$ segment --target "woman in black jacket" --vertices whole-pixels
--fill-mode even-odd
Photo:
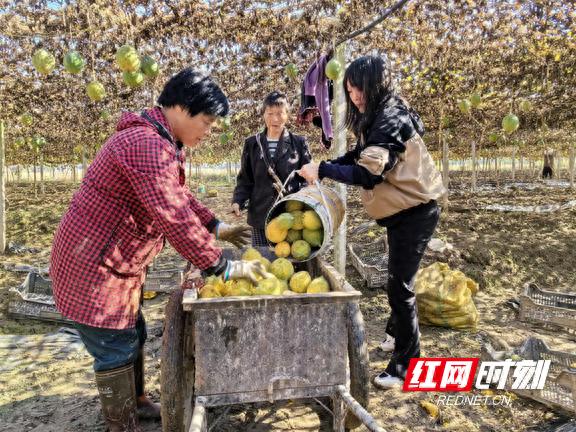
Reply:
[[[395,341],[388,345],[393,351],[392,357],[386,369],[375,378],[374,383],[381,388],[388,388],[402,384],[411,358],[420,357],[419,330],[414,289],[415,277],[425,250],[438,222],[439,212],[437,201],[445,192],[441,178],[422,139],[424,128],[419,116],[396,92],[390,68],[381,57],[365,56],[353,61],[346,70],[344,80],[347,105],[347,125],[358,138],[356,148],[333,161],[307,164],[300,172],[310,183],[326,177],[345,184],[361,186],[361,198],[369,217],[376,220],[379,225],[386,227],[389,249],[388,269],[389,275],[387,289],[391,313],[386,331]]]
[[[240,216],[243,209],[248,208],[248,224],[253,227],[253,233],[252,242],[253,246],[267,246],[265,235],[265,222],[266,216],[278,196],[279,182],[283,184],[291,173],[311,161],[311,156],[304,138],[293,134],[286,129],[289,113],[289,106],[286,96],[279,92],[275,91],[266,96],[263,103],[262,113],[266,127],[263,131],[246,139],[242,155],[240,172],[237,177],[237,185],[234,191],[232,203],[232,209],[236,216]],[[296,192],[306,183],[295,173],[285,187],[284,195]]]

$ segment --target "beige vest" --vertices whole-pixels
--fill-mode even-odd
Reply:
[[[393,169],[384,174],[384,181],[371,190],[361,189],[361,195],[362,201],[369,216],[374,219],[379,219],[391,216],[401,211],[433,200],[437,200],[446,193],[441,176],[436,168],[433,160],[420,135],[417,134],[405,143],[406,151],[398,154],[399,160]],[[367,168],[372,171],[367,165],[374,164],[374,157],[369,154],[377,149],[368,146],[362,153],[358,164]],[[383,161],[382,154],[378,165],[383,167],[382,163],[387,163],[387,153]],[[362,157],[367,153],[367,158]],[[364,158],[367,163],[362,163]]]

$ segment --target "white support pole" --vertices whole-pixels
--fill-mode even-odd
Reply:
[[[5,185],[6,181],[5,176],[6,169],[5,164],[5,148],[4,131],[5,129],[4,122],[0,120],[0,254],[4,254],[6,247],[6,209],[5,202],[6,194]]]
[[[449,149],[447,140],[443,136],[442,141],[442,163],[443,181],[445,188],[448,188],[449,184]]]
[[[476,145],[475,141],[473,141],[471,146],[472,166],[472,177],[471,188],[472,192],[475,192],[477,187],[477,175],[476,168],[477,164]]]
[[[336,156],[342,156],[347,150],[345,122],[346,104],[343,81],[343,73],[340,78],[334,82],[334,93],[333,108],[334,118],[333,122],[334,126],[334,151]],[[345,276],[346,264],[346,240],[347,212],[345,212],[342,222],[336,234],[334,241],[334,265],[338,272]],[[345,43],[338,45],[335,51],[335,57],[343,67],[346,63],[346,46]],[[336,187],[337,192],[347,208],[347,190],[345,184],[338,183]]]
[[[40,184],[41,194],[45,196],[45,189],[44,166],[44,162],[43,153],[42,150],[39,156],[40,164]]]
[[[442,198],[442,206],[447,210],[448,204],[448,200],[449,192],[448,194],[449,182],[449,151],[448,142],[444,136],[442,139],[442,149],[443,155],[442,153],[443,182],[445,189],[446,187],[446,192]]]
[[[570,187],[573,188],[575,187],[575,181],[574,183],[575,177],[576,153],[575,146],[573,143],[570,148],[569,170],[570,172]]]
[[[37,166],[38,158],[36,155],[34,159],[33,172],[33,181],[34,193],[34,197],[37,198]]]
[[[82,174],[80,178],[81,180],[85,177],[87,170],[87,160],[86,153],[87,155],[86,145],[84,142],[82,145]]]
[[[516,159],[516,147],[514,147],[512,151],[512,181],[515,181],[515,177]]]

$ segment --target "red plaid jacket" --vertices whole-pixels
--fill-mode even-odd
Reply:
[[[137,114],[125,113],[121,118],[115,134],[105,143],[88,170],[79,190],[75,194],[68,210],[61,220],[53,242],[50,270],[56,306],[63,315],[79,323],[102,328],[121,329],[134,327],[140,302],[141,286],[144,280],[146,267],[161,250],[166,238],[180,254],[200,269],[209,268],[219,261],[221,253],[209,231],[218,223],[212,212],[196,200],[185,184],[184,165],[184,153],[178,150],[175,144],[160,136],[153,125]],[[160,107],[146,112],[171,132]]]

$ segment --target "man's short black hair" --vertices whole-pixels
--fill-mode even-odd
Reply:
[[[227,115],[229,110],[229,104],[226,96],[215,82],[209,77],[194,71],[190,68],[185,68],[168,81],[158,99],[158,104],[166,108],[170,107],[179,106],[186,110],[191,117],[201,113],[208,115],[219,116],[223,117]]]

